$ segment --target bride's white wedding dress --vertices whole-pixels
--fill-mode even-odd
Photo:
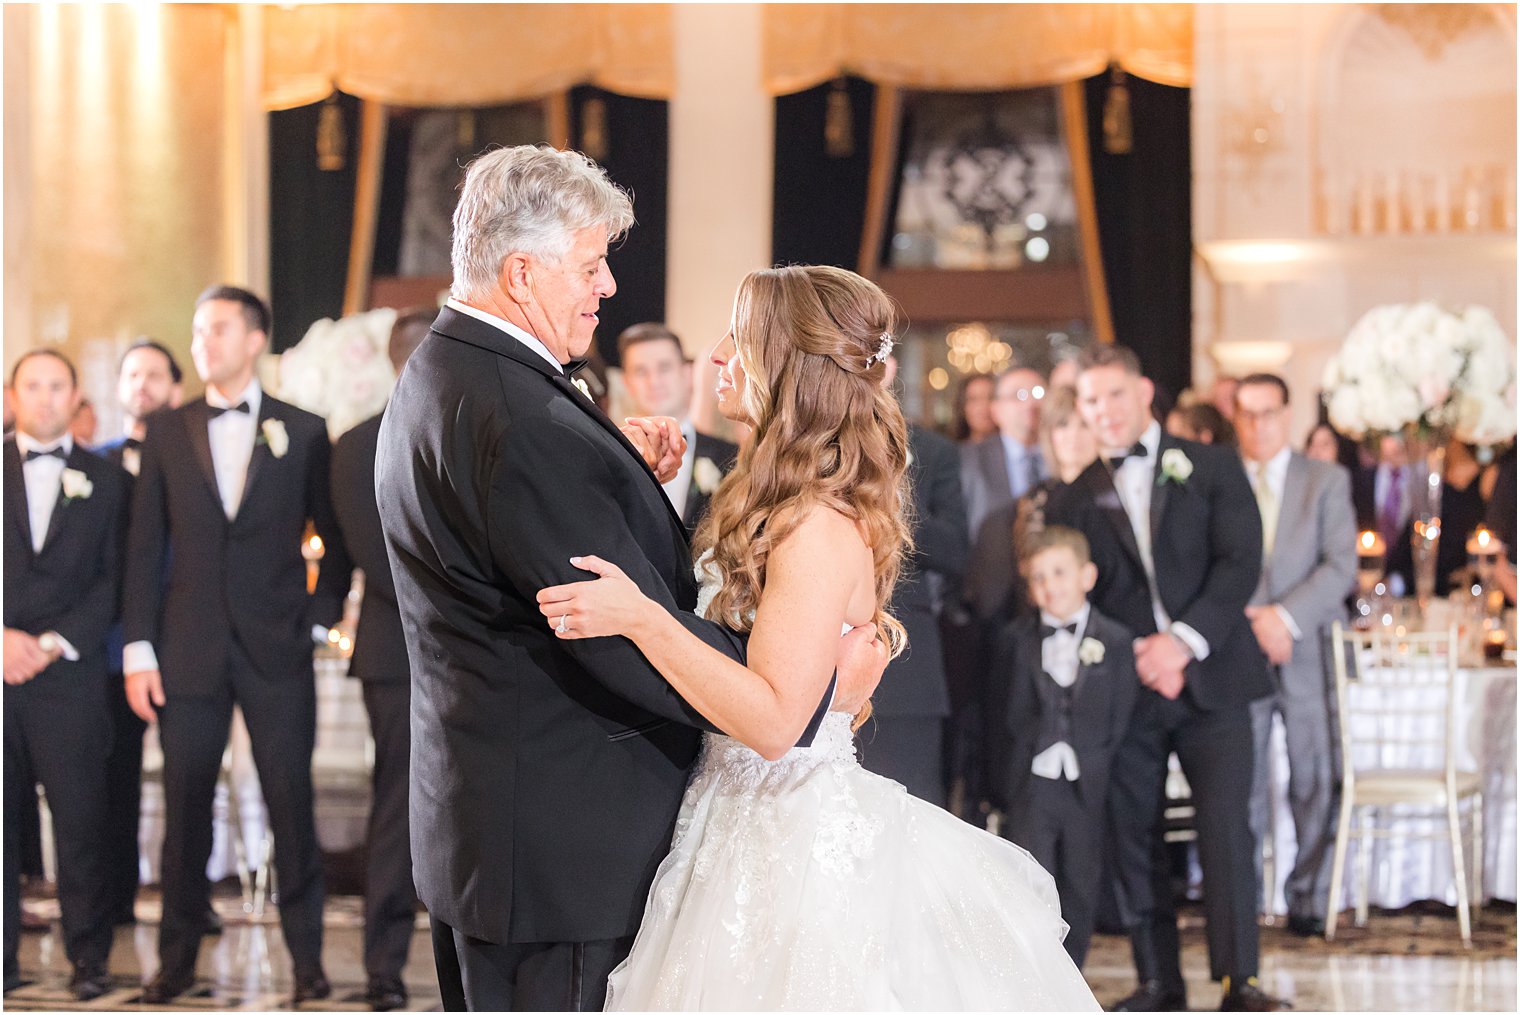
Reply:
[[[859,767],[848,714],[829,713],[812,744],[770,763],[731,737],[709,734],[681,807],[671,851],[658,870],[631,955],[609,977],[607,1010],[1100,1010],[1061,942],[1065,929],[1053,880],[1026,851],[907,794],[900,785]],[[716,591],[705,574],[701,611]]]

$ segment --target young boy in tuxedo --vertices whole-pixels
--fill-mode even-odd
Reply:
[[[1085,536],[1073,529],[1052,525],[1029,536],[1020,550],[1020,568],[1039,614],[1020,617],[1002,631],[994,657],[994,674],[1004,687],[999,774],[1007,818],[1002,834],[1027,849],[1054,878],[1061,898],[1062,915],[1070,928],[1064,945],[1080,968],[1088,949],[1100,885],[1109,769],[1116,749],[1125,732],[1138,688],[1130,631],[1095,610],[1086,599],[1097,577]]]

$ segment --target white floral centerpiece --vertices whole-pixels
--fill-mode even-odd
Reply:
[[[279,397],[325,418],[331,440],[383,409],[397,379],[388,355],[389,337],[398,312],[390,308],[381,308],[336,319],[321,319],[312,325],[300,343],[283,353],[279,360]]]
[[[1410,485],[1415,592],[1423,604],[1431,599],[1435,589],[1437,544],[1441,534],[1441,505],[1447,443],[1452,438],[1486,449],[1509,441],[1516,435],[1516,377],[1514,345],[1489,310],[1475,305],[1458,314],[1430,302],[1374,307],[1356,323],[1326,369],[1324,383],[1329,419],[1337,430],[1357,439],[1403,434],[1416,480]],[[1453,538],[1465,539],[1468,533],[1450,533]]]
[[[1514,345],[1487,308],[1473,306],[1458,315],[1428,301],[1415,304],[1379,306],[1367,312],[1352,328],[1339,352],[1328,363],[1323,380],[1330,420],[1337,430],[1356,439],[1399,432],[1448,433],[1467,443],[1490,447],[1515,437],[1516,419]]]

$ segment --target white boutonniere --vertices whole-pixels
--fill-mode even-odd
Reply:
[[[1193,472],[1193,464],[1184,452],[1178,448],[1171,448],[1162,453],[1157,486],[1169,480],[1174,481],[1180,485],[1185,483]]]
[[[1091,666],[1099,664],[1103,661],[1105,654],[1105,649],[1103,644],[1094,637],[1085,637],[1079,645],[1078,654],[1079,661],[1083,664]]]
[[[584,379],[578,377],[572,379],[572,384],[589,400],[593,400],[588,384]]]
[[[693,469],[693,480],[698,491],[704,495],[709,495],[714,492],[721,483],[723,476],[718,466],[709,457],[700,457],[695,461]]]
[[[62,471],[62,490],[65,503],[89,498],[93,491],[93,484],[84,472],[75,469],[67,468]]]
[[[289,449],[289,438],[283,421],[273,418],[266,418],[261,423],[261,429],[259,442],[267,444],[273,457],[277,459],[283,457]]]

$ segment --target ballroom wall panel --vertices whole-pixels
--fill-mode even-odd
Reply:
[[[101,433],[110,433],[117,418],[112,394],[117,352],[136,334],[153,334],[187,358],[192,301],[201,288],[224,279],[227,246],[224,221],[224,54],[236,22],[222,5],[42,6],[6,11],[7,50],[20,32],[30,68],[16,89],[8,75],[4,101],[8,135],[13,121],[26,121],[21,160],[7,146],[5,212],[24,223],[18,235],[6,237],[6,301],[25,304],[15,313],[7,312],[4,346],[6,367],[30,345],[54,344],[80,362],[87,394],[100,405]]]

